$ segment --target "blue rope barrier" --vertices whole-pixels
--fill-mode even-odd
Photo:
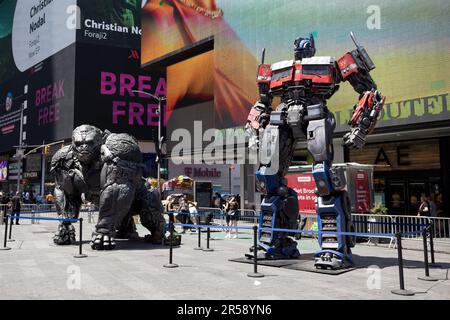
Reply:
[[[22,211],[18,212],[11,212],[7,214],[29,214],[33,213],[31,214],[54,213],[59,213],[56,211]],[[83,210],[78,211],[81,213],[95,213],[95,211]]]
[[[205,229],[209,228],[214,229],[234,229],[251,230],[254,228],[252,227],[242,227],[226,226],[208,225],[200,225],[190,224],[174,223],[174,226],[178,226],[196,228],[200,228]],[[167,223],[166,223],[167,225],[169,224]]]
[[[81,219],[69,218],[57,218],[39,217],[35,217],[19,216],[7,215],[6,217],[14,219],[20,219],[35,220],[39,220],[58,221],[73,222],[77,222]]]
[[[299,233],[323,235],[323,234],[344,235],[364,236],[375,237],[393,237],[397,234],[391,233],[369,233],[347,232],[321,231],[306,230],[294,229],[267,228],[262,228],[258,227],[258,230],[265,231],[270,231],[292,233]],[[173,226],[178,226],[194,228],[224,229],[249,230],[253,229],[253,227],[241,227],[208,225],[202,225],[186,224],[178,223]],[[400,233],[403,235],[410,235],[421,234],[424,230],[420,230],[406,233]]]

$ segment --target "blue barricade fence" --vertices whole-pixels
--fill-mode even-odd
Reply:
[[[293,229],[269,228],[262,228],[258,226],[258,230],[266,231],[270,231],[290,233],[295,233],[318,234],[316,235],[323,234],[347,235],[370,237],[390,236],[394,237],[397,234],[389,233],[372,233],[350,232],[343,232],[321,231]],[[179,223],[174,223],[174,226],[179,226],[183,227],[209,229],[221,229],[250,230],[254,227],[236,226],[226,226],[204,225],[187,224]],[[405,233],[399,233],[402,235],[423,234],[423,229],[417,231]]]
[[[19,220],[41,220],[54,221],[75,222],[79,222],[79,243],[78,245],[79,249],[79,253],[73,257],[77,258],[84,258],[88,256],[82,253],[83,237],[82,239],[83,233],[83,218],[55,218],[43,217],[29,216],[25,216],[19,212],[20,216],[15,214],[18,212],[14,212],[14,213],[5,215],[6,220],[5,227],[3,250],[8,250],[12,249],[6,246],[8,229],[8,220],[11,219],[11,223],[9,226],[9,238],[11,242],[15,240],[11,240],[12,228],[12,222],[14,219]]]
[[[73,222],[77,222],[80,221],[80,218],[57,218],[39,217],[27,216],[23,216],[23,214],[20,214],[20,216],[16,216],[12,214],[9,214],[5,216],[14,220],[15,219],[38,220],[57,221]]]

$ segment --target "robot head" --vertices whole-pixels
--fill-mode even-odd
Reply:
[[[78,159],[82,164],[86,164],[90,163],[96,159],[100,154],[101,147],[103,143],[103,134],[101,130],[93,126],[87,125],[82,125],[74,129],[72,136],[72,148],[75,154]]]
[[[311,33],[309,38],[304,38],[300,37],[295,40],[294,43],[294,47],[295,59],[297,60],[301,60],[304,58],[309,58],[314,56],[316,51],[313,35]]]

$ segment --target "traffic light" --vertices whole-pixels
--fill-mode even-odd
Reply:
[[[50,152],[50,146],[48,145],[44,145],[43,151],[44,155],[48,155]]]

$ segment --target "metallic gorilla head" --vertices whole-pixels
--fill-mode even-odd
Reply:
[[[101,145],[103,144],[103,134],[101,130],[93,126],[87,125],[82,125],[74,129],[72,136],[72,147],[74,152],[78,159],[81,163],[86,164],[91,162],[95,160],[100,154]]]
[[[309,38],[304,38],[300,37],[295,40],[294,43],[294,47],[295,59],[297,60],[301,60],[304,58],[309,58],[314,56],[316,52],[315,44],[314,39],[312,34],[311,33]]]

